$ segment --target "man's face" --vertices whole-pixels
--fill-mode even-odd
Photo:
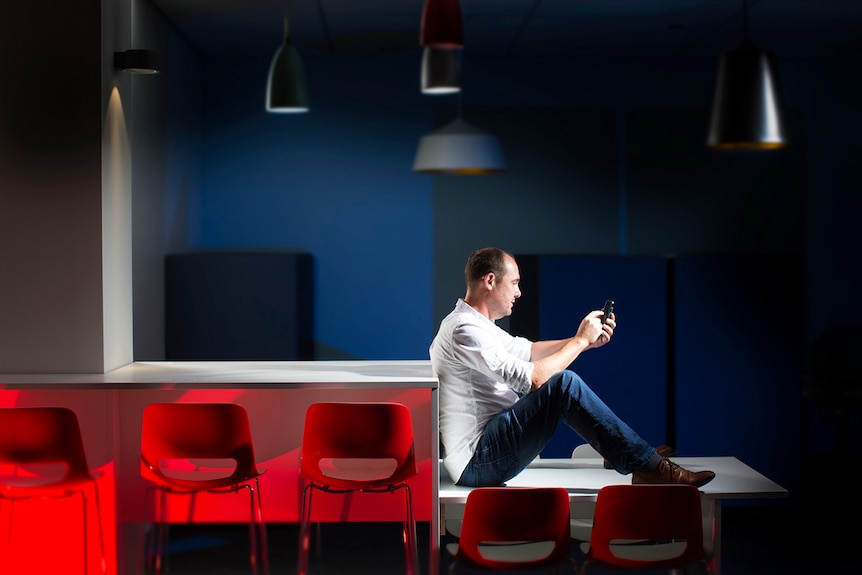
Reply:
[[[521,296],[521,292],[519,287],[520,277],[519,269],[514,259],[507,256],[505,264],[506,271],[503,276],[494,278],[494,292],[492,300],[492,319],[496,320],[511,315],[515,300]]]

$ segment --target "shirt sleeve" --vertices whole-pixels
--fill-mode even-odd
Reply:
[[[512,336],[501,329],[493,333],[484,328],[467,323],[458,326],[452,334],[456,356],[467,366],[505,384],[517,392],[523,394],[530,391],[534,365],[529,361],[532,342],[525,338]]]

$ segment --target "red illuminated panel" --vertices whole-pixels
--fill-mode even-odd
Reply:
[[[82,571],[84,558],[82,505],[80,495],[54,499],[36,499],[12,501],[0,498],[0,553],[3,573],[25,573],[29,575],[78,573]],[[116,531],[114,501],[114,473],[113,464],[108,464],[93,472],[99,474],[98,484],[105,552],[106,572],[111,575],[117,574],[116,563]],[[87,535],[88,561],[87,574],[102,574],[98,524],[93,485],[84,487],[87,497],[88,531]],[[1,474],[9,469],[0,469]]]

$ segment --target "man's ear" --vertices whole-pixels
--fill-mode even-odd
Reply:
[[[489,272],[485,277],[483,283],[483,285],[489,289],[493,289],[495,282],[495,275],[493,272]]]

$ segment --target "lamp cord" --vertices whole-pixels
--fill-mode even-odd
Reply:
[[[316,4],[319,17],[321,25],[323,29],[324,34],[327,40],[327,45],[330,52],[334,52],[333,40],[330,31],[327,18],[323,7],[321,0],[317,0]]]

